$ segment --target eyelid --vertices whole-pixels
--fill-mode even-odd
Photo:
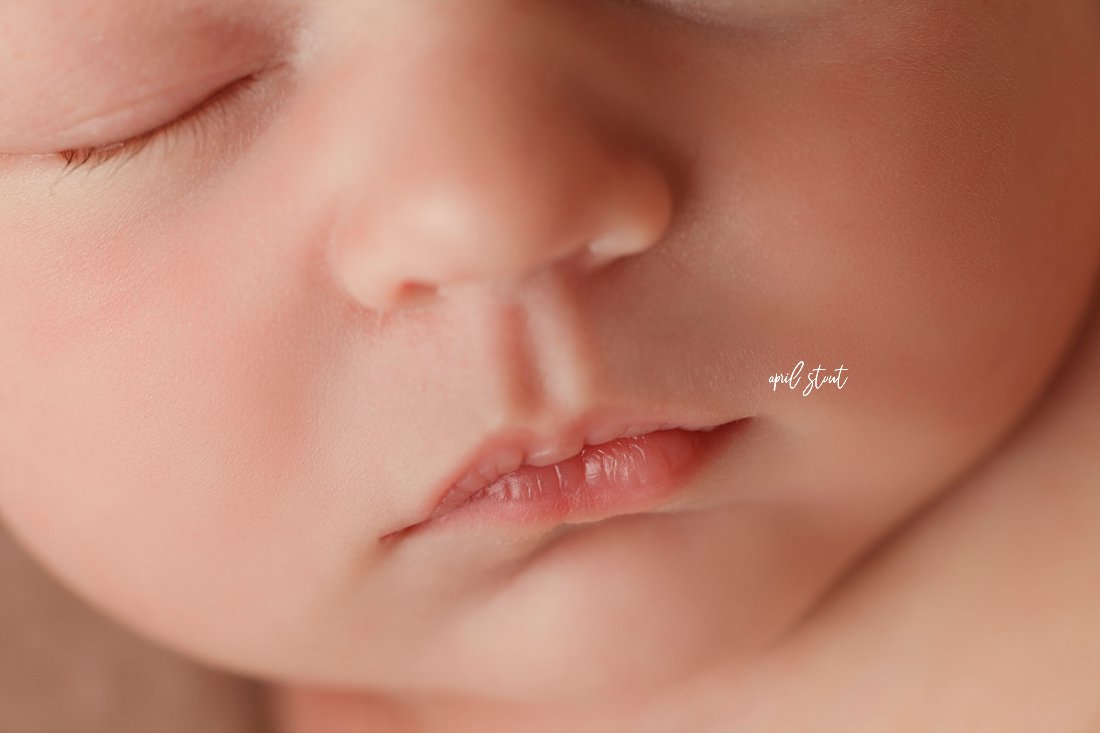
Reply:
[[[182,129],[190,123],[202,123],[208,116],[225,110],[227,106],[259,80],[266,72],[258,71],[239,78],[217,89],[182,114],[145,132],[121,141],[101,145],[67,149],[55,154],[65,162],[65,170],[86,167],[95,167],[110,161],[135,155],[152,143],[164,136]]]

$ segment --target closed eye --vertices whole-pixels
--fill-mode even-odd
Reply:
[[[152,143],[168,139],[182,132],[202,133],[205,126],[229,111],[234,103],[260,79],[264,72],[255,72],[221,87],[182,115],[150,130],[125,140],[100,146],[76,148],[60,151],[56,155],[65,162],[65,171],[89,166],[93,168],[109,162],[129,159],[143,151]]]

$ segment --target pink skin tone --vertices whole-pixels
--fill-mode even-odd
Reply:
[[[1059,365],[1084,314],[1100,258],[1100,6],[1092,0],[888,0],[636,2],[145,2],[44,0],[0,5],[0,447],[0,517],[44,565],[103,611],[170,647],[212,664],[287,686],[343,687],[384,700],[460,699],[533,710],[647,699],[722,659],[735,663],[784,637],[857,556],[985,456],[1025,414]],[[547,437],[586,412],[752,421],[668,506],[599,523],[530,527],[468,522],[387,546],[378,538],[425,518],[439,483],[492,433],[508,427]],[[120,141],[174,119],[223,85],[257,71],[258,80],[202,121],[150,143],[131,158],[71,169],[53,152]],[[773,390],[768,378],[799,363],[847,368],[845,389]]]

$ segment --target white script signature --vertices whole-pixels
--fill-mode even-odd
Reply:
[[[843,364],[828,374],[823,366],[819,364],[816,368],[809,370],[806,374],[807,383],[802,392],[802,397],[808,397],[815,391],[829,385],[833,385],[839,390],[843,389],[847,382],[848,377],[844,373],[848,370]],[[799,361],[789,373],[777,373],[767,379],[775,392],[780,384],[786,385],[792,390],[796,390],[802,379],[802,373],[805,368],[805,361]]]

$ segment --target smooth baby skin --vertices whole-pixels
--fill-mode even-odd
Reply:
[[[795,714],[770,695],[807,696],[815,659],[825,668],[861,643],[816,607],[883,538],[984,464],[1036,405],[1064,362],[1094,291],[1100,251],[1100,8],[1093,0],[691,2],[709,23],[678,2],[213,2],[154,4],[112,0],[84,7],[48,0],[0,6],[0,311],[0,514],[26,548],[59,578],[115,619],[193,658],[282,686],[352,689],[430,731],[457,724],[450,700],[478,727],[511,712],[547,725],[622,727],[662,714],[671,728],[708,710],[737,719]],[[470,524],[388,545],[379,539],[426,516],[439,483],[495,430],[554,434],[578,414],[614,410],[686,414],[717,421],[748,419],[748,428],[662,510],[538,532]],[[847,387],[803,394],[768,382],[800,361],[847,369]],[[179,125],[111,159],[104,148],[173,120]],[[902,592],[883,579],[865,581],[885,603]]]
[[[753,658],[726,659],[653,697],[571,712],[461,700],[387,700],[357,692],[296,688],[274,689],[271,708],[281,733],[320,733],[446,731],[589,731],[725,733],[732,730],[876,733],[885,729],[902,733],[992,731],[999,733],[1029,733],[1036,730],[1084,733],[1100,729],[1100,711],[1095,682],[1100,676],[1100,637],[1094,629],[1100,611],[1100,473],[1100,347],[1100,308],[1094,306],[1080,337],[1033,410],[974,470],[865,553],[781,639]]]

